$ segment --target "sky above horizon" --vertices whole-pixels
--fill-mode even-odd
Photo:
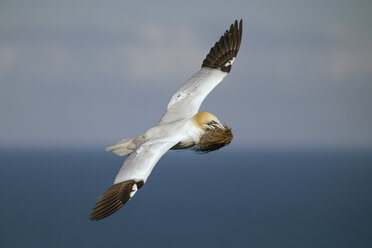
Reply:
[[[230,74],[204,101],[201,110],[213,113],[223,122],[232,127],[234,135],[232,146],[271,147],[372,147],[372,32],[372,1],[265,1],[183,1],[130,1],[0,1],[0,146],[108,146],[123,138],[135,136],[157,124],[174,92],[199,69],[207,52],[235,19],[243,18],[244,26],[242,45]]]

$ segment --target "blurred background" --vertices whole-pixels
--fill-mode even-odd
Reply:
[[[0,193],[2,197],[0,233],[0,247],[50,247],[114,245],[128,245],[163,247],[248,247],[372,247],[372,200],[370,195],[372,175],[372,2],[363,0],[281,1],[218,1],[12,1],[2,0],[0,4]],[[202,157],[189,152],[171,152],[160,161],[149,181],[136,198],[111,218],[97,223],[89,222],[90,207],[111,183],[123,160],[102,150],[123,138],[135,136],[157,124],[174,92],[199,69],[208,51],[234,20],[241,18],[244,22],[242,46],[230,74],[206,99],[200,110],[211,112],[233,129],[234,139],[230,146]]]

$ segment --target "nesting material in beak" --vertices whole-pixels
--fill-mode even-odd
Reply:
[[[205,153],[217,150],[223,147],[228,145],[231,141],[233,137],[233,135],[231,129],[227,125],[223,125],[223,129],[217,126],[212,130],[207,131],[201,138],[199,142],[193,149],[194,151],[202,153]]]

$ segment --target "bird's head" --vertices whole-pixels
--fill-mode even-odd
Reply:
[[[193,116],[193,118],[192,118],[195,124],[200,128],[205,131],[214,130],[215,128],[219,128],[224,129],[224,127],[220,122],[217,117],[210,113],[206,112],[201,112]]]
[[[199,153],[205,153],[217,150],[227,145],[232,141],[233,135],[230,128],[226,125],[222,125],[215,115],[206,112],[202,112],[193,116],[193,121],[199,128],[203,130],[203,134],[201,136],[199,141],[193,149]]]

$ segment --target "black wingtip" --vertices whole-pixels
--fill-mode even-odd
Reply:
[[[113,185],[105,191],[96,203],[93,209],[93,212],[90,217],[91,221],[95,220],[96,221],[107,217],[112,214],[118,210],[132,197],[130,195],[133,191],[133,187],[135,183],[138,190],[143,186],[144,182],[142,181],[129,180],[127,181],[121,182]]]
[[[211,68],[218,69],[224,72],[230,72],[232,63],[238,52],[240,47],[242,35],[242,30],[243,26],[242,18],[240,21],[236,20],[224,34],[220,39],[210,50],[209,54],[208,54],[203,62],[202,67],[206,67]]]

